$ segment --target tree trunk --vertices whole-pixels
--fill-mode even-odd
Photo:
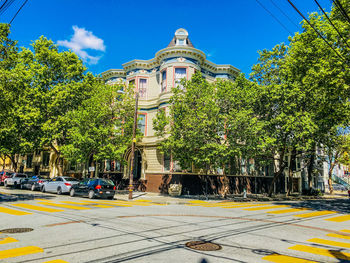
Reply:
[[[55,163],[54,163],[56,167],[58,172],[58,176],[63,176],[63,160],[60,155],[61,155],[60,151],[51,143],[51,147],[54,151],[57,157],[56,156],[56,160]]]
[[[313,151],[310,158],[310,162],[308,168],[308,186],[310,190],[313,186],[313,173],[315,158],[315,147],[313,147]]]
[[[64,175],[63,166],[63,158],[60,156],[58,156],[58,176],[62,176]]]
[[[92,162],[91,160],[91,167],[95,167],[95,162],[93,158],[93,153],[90,158],[91,158]],[[93,178],[94,176],[95,171],[91,171],[90,174],[90,178]]]
[[[17,163],[15,159],[15,155],[7,155],[7,157],[9,157],[11,161],[12,165],[12,170],[13,168],[14,172],[17,172]]]
[[[274,185],[277,180],[283,173],[285,167],[284,160],[284,155],[285,151],[284,148],[280,154],[278,162],[279,162],[278,165],[279,169],[277,173],[275,173],[274,177],[270,185],[268,193],[268,196],[271,197],[274,190]]]
[[[333,163],[331,163],[330,168],[328,174],[329,178],[328,179],[329,189],[331,196],[333,193],[332,178],[332,172],[335,166],[335,164]]]
[[[296,167],[296,150],[294,147],[291,154],[289,169],[288,177],[289,179],[287,193],[288,196],[292,193],[293,189],[293,173],[295,170],[294,163]]]

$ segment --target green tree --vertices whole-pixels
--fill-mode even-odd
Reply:
[[[61,147],[67,143],[67,131],[70,127],[70,112],[80,107],[81,104],[92,96],[94,91],[94,86],[97,82],[96,78],[90,73],[85,73],[86,69],[81,60],[77,55],[70,51],[60,52],[57,46],[50,40],[42,37],[32,44],[33,51],[24,48],[21,52],[21,56],[26,60],[26,64],[31,78],[29,82],[30,86],[26,91],[25,97],[27,101],[24,106],[32,108],[36,118],[32,118],[37,128],[36,138],[40,139],[40,145],[50,147],[55,153],[56,158],[54,163],[58,171],[59,175],[63,175],[63,157],[61,151]]]
[[[173,159],[178,161],[181,167],[185,170],[192,171],[192,164],[198,169],[202,169],[206,174],[209,170],[221,167],[220,163],[226,147],[223,142],[223,134],[220,128],[220,109],[215,101],[216,92],[214,86],[205,81],[199,73],[196,73],[191,80],[183,83],[172,89],[173,95],[170,100],[171,105],[168,119],[170,135],[161,144],[164,151],[171,151]],[[160,133],[162,133],[165,127],[166,122],[164,112],[160,111],[155,121],[154,129]]]
[[[317,125],[313,121],[313,115],[307,108],[309,97],[305,96],[305,91],[298,82],[292,82],[288,77],[288,66],[286,62],[288,55],[288,47],[283,44],[275,46],[271,51],[264,50],[260,52],[259,63],[253,66],[253,70],[251,75],[251,79],[259,84],[259,98],[257,99],[256,114],[263,131],[260,135],[259,147],[262,153],[277,164],[275,168],[275,174],[268,194],[272,194],[273,185],[278,178],[284,173],[285,168],[288,164],[283,160],[286,154],[291,152],[291,164],[295,161],[297,151],[309,149],[311,142],[310,138]],[[290,194],[292,187],[293,166],[289,165],[289,175],[288,194]]]
[[[109,159],[117,159],[121,161],[126,149],[131,145],[133,122],[133,113],[135,101],[133,89],[129,88],[121,94],[117,92],[123,90],[123,86],[119,86],[106,85],[99,81],[94,86],[94,91],[92,96],[88,99],[84,100],[78,108],[68,114],[69,122],[69,127],[67,130],[67,141],[62,147],[62,153],[65,158],[71,162],[82,163],[91,160],[95,163],[102,160]]]
[[[24,154],[38,147],[38,140],[36,140],[37,128],[35,124],[35,110],[30,105],[27,95],[30,91],[31,75],[27,65],[28,60],[25,52],[19,52],[16,41],[9,39],[10,27],[6,24],[0,24],[0,152],[11,159],[14,169],[17,170],[17,164],[15,158],[15,154]]]

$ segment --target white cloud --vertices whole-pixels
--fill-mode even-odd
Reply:
[[[66,47],[70,49],[83,59],[83,60],[89,64],[97,64],[101,56],[93,56],[89,55],[85,49],[95,50],[105,52],[106,48],[103,40],[97,37],[90,31],[85,30],[85,28],[80,28],[77,26],[73,26],[74,34],[69,41],[67,40],[61,40],[57,41],[57,44]]]

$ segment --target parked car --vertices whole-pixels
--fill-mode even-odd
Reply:
[[[78,184],[73,185],[71,189],[70,190],[70,196],[87,196],[91,199],[96,198],[94,197],[113,199],[114,195],[115,195],[116,187],[112,181],[108,179],[93,178],[89,178],[82,181]]]
[[[77,184],[80,182],[78,179],[71,177],[64,176],[60,176],[51,179],[43,183],[41,190],[43,192],[53,192],[59,194],[65,193],[69,193],[72,185]]]
[[[5,179],[4,182],[5,187],[14,186],[16,188],[20,186],[22,181],[23,180],[29,177],[25,174],[21,173],[13,173],[12,176]]]
[[[12,176],[14,172],[9,170],[4,170],[0,172],[0,185],[4,185],[4,181],[7,177],[8,178]]]
[[[48,181],[50,179],[49,177],[37,176],[32,176],[34,177],[27,178],[23,180],[22,179],[21,185],[21,189],[29,189],[33,191],[37,190],[41,190],[42,186],[43,186],[44,182]]]

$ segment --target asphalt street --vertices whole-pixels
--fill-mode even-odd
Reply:
[[[164,262],[169,263],[176,262],[185,263],[250,262],[350,262],[350,200],[346,199],[309,201],[259,202],[208,201],[192,200],[184,200],[180,203],[161,203],[157,198],[139,197],[132,201],[120,200],[108,200],[81,198],[20,190],[7,189],[0,186],[0,259],[4,262],[71,262]],[[29,228],[30,232],[12,233],[20,228]],[[192,241],[202,242],[197,246],[185,246]],[[211,252],[211,248],[219,249]]]

